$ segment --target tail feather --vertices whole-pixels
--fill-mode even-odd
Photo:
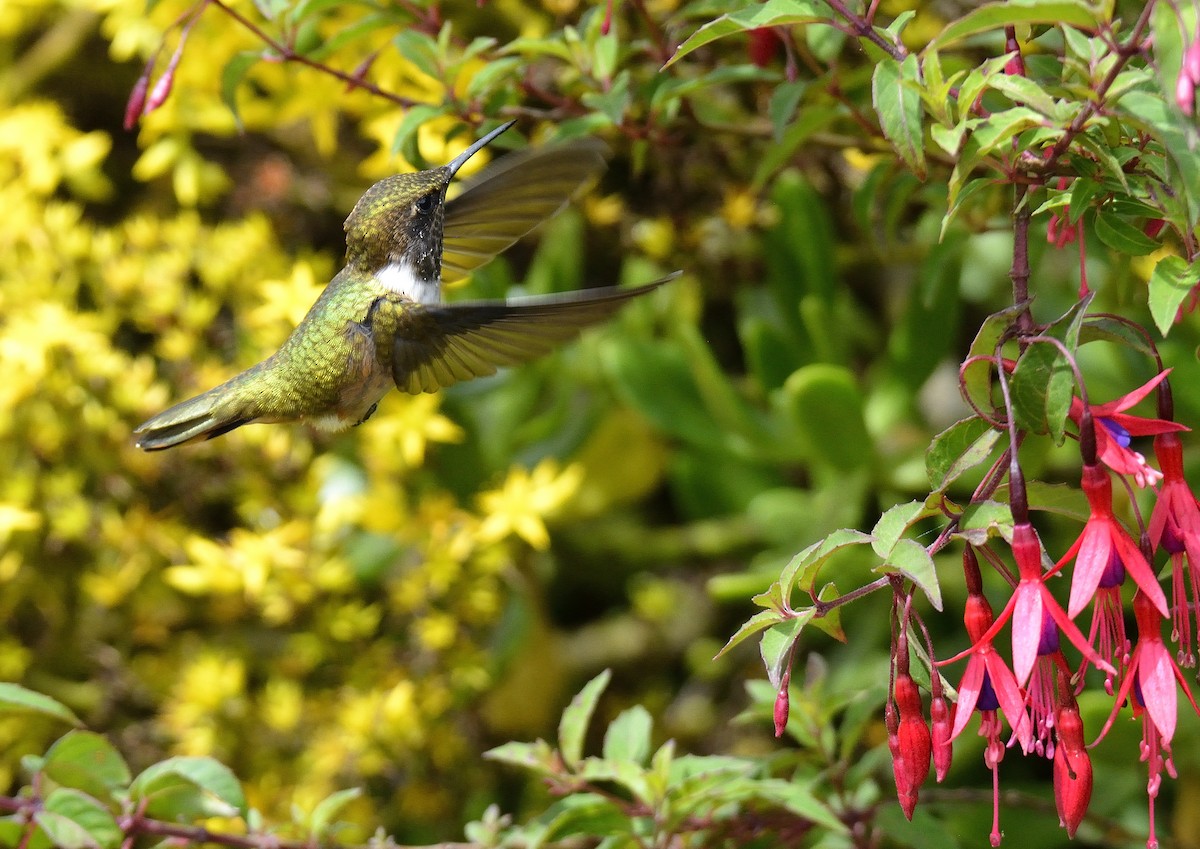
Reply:
[[[231,409],[225,394],[217,391],[225,387],[218,388],[182,402],[151,418],[135,429],[136,445],[146,451],[157,451],[194,441],[213,438],[255,420],[253,416],[247,416],[237,409]]]

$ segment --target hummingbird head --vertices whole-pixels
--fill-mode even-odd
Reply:
[[[475,142],[452,161],[441,167],[389,177],[371,186],[358,201],[345,222],[348,262],[377,275],[385,269],[394,269],[398,275],[424,285],[437,284],[440,280],[444,207],[447,187],[455,174],[468,159],[515,123],[511,121],[502,125]]]

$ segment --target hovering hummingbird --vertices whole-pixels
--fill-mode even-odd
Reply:
[[[468,159],[516,122],[508,122],[479,139],[451,162],[439,168],[389,177],[368,188],[345,221],[347,261],[276,353],[228,381],[149,419],[135,430],[138,447],[151,451],[218,436],[248,423],[304,421],[326,430],[339,430],[365,422],[392,385],[407,393],[430,392],[536,358],[614,314],[626,301],[650,291],[676,274],[633,289],[611,287],[504,301],[441,303],[441,283],[458,280],[496,255],[563,207],[573,193],[604,166],[604,144],[588,140],[508,155],[464,183],[462,193],[447,202],[446,191],[453,176]]]

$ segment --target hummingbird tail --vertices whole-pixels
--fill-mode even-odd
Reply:
[[[137,437],[136,445],[146,451],[157,451],[194,441],[214,438],[255,420],[255,417],[245,415],[236,407],[231,409],[226,394],[219,391],[225,387],[218,387],[193,398],[182,402],[151,418],[139,426],[134,432]]]

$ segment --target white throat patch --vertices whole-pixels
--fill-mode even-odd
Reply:
[[[406,263],[390,263],[380,268],[375,277],[383,287],[398,294],[406,296],[419,303],[441,303],[440,280],[423,280],[417,277],[412,267]]]

